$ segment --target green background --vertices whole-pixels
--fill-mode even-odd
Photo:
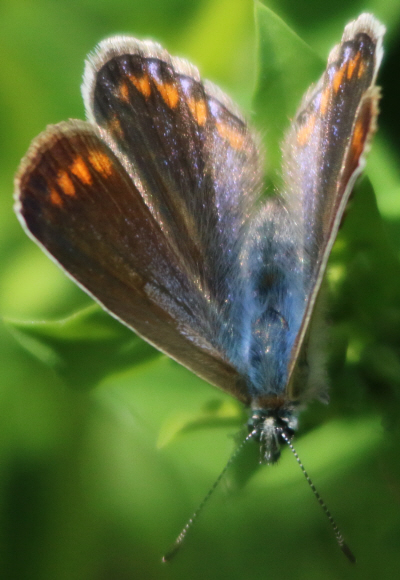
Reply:
[[[399,114],[400,0],[343,1],[277,0],[254,6],[251,0],[59,0],[2,0],[0,7],[0,313],[0,577],[8,579],[123,580],[130,578],[200,578],[389,579],[398,577],[400,534],[399,400],[400,396],[400,118]],[[331,530],[288,450],[277,466],[257,468],[258,449],[248,448],[210,501],[178,557],[167,566],[160,559],[216,478],[233,449],[245,415],[239,404],[149,347],[99,309],[25,236],[12,211],[13,175],[32,138],[50,123],[85,115],[79,89],[85,56],[103,38],[120,32],[160,40],[172,54],[183,55],[198,65],[203,76],[216,82],[235,98],[265,137],[272,183],[279,165],[279,142],[308,84],[319,77],[330,48],[339,41],[345,24],[366,9],[372,12],[388,27],[380,84],[384,87],[379,128],[368,162],[367,176],[358,187],[332,255],[327,280],[330,290],[328,367],[331,385],[330,406],[314,402],[303,414],[295,446],[357,557],[357,566],[352,566],[338,550]]]

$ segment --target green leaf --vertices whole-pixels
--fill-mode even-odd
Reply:
[[[5,321],[9,329],[22,346],[45,364],[53,368],[70,386],[76,389],[83,390],[92,388],[103,378],[109,374],[121,371],[133,365],[157,356],[158,352],[130,330],[94,304],[87,308],[67,318],[57,321],[35,322],[23,322],[7,319]]]
[[[233,399],[227,400],[211,400],[202,408],[198,412],[192,413],[182,412],[174,413],[168,416],[161,427],[158,439],[157,446],[161,448],[167,445],[183,434],[204,429],[234,427],[239,429],[245,419],[238,403]]]

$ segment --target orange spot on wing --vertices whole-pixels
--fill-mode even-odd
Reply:
[[[199,126],[203,126],[207,119],[207,109],[205,100],[203,99],[198,100],[191,96],[187,101],[188,106],[195,120]]]
[[[359,66],[358,73],[358,78],[360,78],[362,77],[364,73],[366,68],[365,63],[364,61],[361,61]]]
[[[76,193],[74,185],[70,177],[66,171],[62,170],[60,170],[57,176],[57,182],[60,188],[62,189],[63,193],[69,196],[74,196]]]
[[[179,101],[179,93],[176,86],[171,83],[160,83],[155,81],[156,86],[167,106],[173,109],[176,107]]]
[[[227,140],[232,148],[236,150],[240,150],[243,149],[245,143],[245,139],[244,135],[234,128],[225,123],[221,122],[217,122],[216,127],[219,134],[222,138]]]
[[[360,59],[360,53],[357,53],[355,57],[348,62],[347,74],[347,78],[350,79],[351,79],[358,64]]]
[[[316,117],[315,115],[311,115],[307,120],[305,124],[301,127],[297,133],[297,141],[300,146],[304,146],[308,141],[311,135],[315,125]]]
[[[55,205],[62,206],[63,202],[62,203],[62,199],[58,192],[53,188],[51,188],[50,191],[50,201]]]
[[[87,185],[91,185],[93,181],[88,168],[83,158],[79,156],[75,158],[69,169],[83,184]]]
[[[320,115],[325,116],[327,111],[331,92],[330,86],[327,86],[323,92],[322,91],[320,106]]]
[[[128,86],[126,82],[122,82],[118,88],[119,94],[120,99],[127,103],[129,103],[129,90]]]
[[[151,94],[151,87],[149,77],[146,75],[139,77],[133,75],[129,75],[128,77],[130,81],[141,94],[146,98],[148,98]]]
[[[340,88],[342,81],[346,71],[347,63],[343,63],[343,64],[339,70],[335,73],[333,80],[333,88],[336,94]]]
[[[109,121],[108,126],[109,131],[121,137],[123,136],[123,133],[119,119],[116,117],[114,117]]]
[[[354,157],[360,157],[363,151],[365,143],[366,132],[365,131],[365,127],[362,119],[356,122],[352,139],[351,148],[352,153]]]
[[[111,176],[113,172],[112,162],[107,155],[99,151],[91,151],[88,157],[89,161],[96,172],[100,173],[103,177],[107,178]]]

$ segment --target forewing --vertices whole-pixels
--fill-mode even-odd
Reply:
[[[301,328],[293,348],[289,368],[289,378],[294,369],[307,329],[329,255],[333,244],[350,194],[356,178],[364,168],[365,157],[375,126],[378,109],[379,91],[374,85],[382,56],[382,39],[385,29],[370,14],[363,14],[355,21],[346,26],[341,43],[332,50],[329,57],[326,71],[316,86],[308,91],[284,143],[283,152],[283,169],[286,188],[283,198],[290,215],[295,217],[298,238],[302,249],[302,259],[307,300]]]
[[[163,230],[142,198],[141,193],[118,159],[100,137],[99,133],[91,124],[78,121],[69,121],[49,128],[34,141],[21,165],[16,181],[16,210],[20,220],[34,240],[61,265],[74,280],[112,314],[158,348],[211,383],[224,389],[246,403],[247,397],[237,373],[213,341],[213,325],[207,298],[189,274],[182,260],[182,254],[169,242]]]
[[[87,63],[83,88],[87,116],[100,127],[102,135],[121,161],[171,245],[179,255],[186,271],[207,298],[215,320],[215,334],[221,344],[230,352],[238,342],[235,334],[240,323],[237,313],[240,309],[242,286],[239,259],[244,227],[260,188],[261,167],[258,142],[238,110],[224,93],[210,83],[201,81],[198,70],[184,60],[172,57],[156,43],[117,36],[103,42]]]

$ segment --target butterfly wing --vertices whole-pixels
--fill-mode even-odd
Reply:
[[[310,385],[314,381],[321,383],[320,366],[307,358],[308,328],[328,258],[355,180],[365,164],[365,153],[374,130],[379,92],[375,86],[375,80],[382,54],[381,43],[384,28],[371,16],[366,14],[346,27],[341,43],[331,51],[325,72],[319,82],[307,92],[283,144],[283,193],[268,200],[253,221],[244,247],[243,262],[247,271],[248,286],[247,339],[242,342],[249,361],[247,374],[254,406],[267,409],[287,405],[321,393],[322,385]]]
[[[239,248],[246,219],[259,186],[260,164],[256,140],[229,99],[211,84],[201,82],[197,70],[184,61],[173,59],[156,44],[123,38],[106,40],[87,65],[83,90],[90,123],[72,121],[51,127],[35,140],[22,163],[16,179],[16,212],[28,232],[67,272],[85,290],[112,314],[158,348],[211,383],[229,392],[244,402],[248,402],[247,390],[234,362],[234,310],[241,284],[233,284],[239,270]]]
[[[341,42],[330,53],[326,70],[319,82],[307,92],[284,143],[283,149],[284,177],[286,188],[284,195],[284,205],[292,216],[298,216],[299,228],[298,234],[303,250],[302,260],[306,281],[305,293],[307,297],[302,323],[292,351],[289,366],[289,382],[303,345],[316,299],[326,267],[327,261],[338,231],[354,182],[365,166],[365,158],[375,127],[380,93],[375,84],[377,73],[382,57],[382,39],[385,29],[372,15],[364,14],[346,27]]]
[[[103,137],[112,149],[117,152],[127,171],[140,186],[141,195],[164,232],[169,244],[175,248],[189,277],[194,279],[216,314],[213,333],[217,330],[221,343],[229,344],[233,334],[232,322],[235,318],[233,311],[239,302],[239,257],[245,222],[259,193],[262,170],[257,139],[248,127],[238,110],[224,93],[209,82],[202,83],[197,69],[184,60],[172,57],[157,44],[121,37],[103,42],[98,51],[89,61],[86,68],[83,93],[88,118],[99,126]]]

